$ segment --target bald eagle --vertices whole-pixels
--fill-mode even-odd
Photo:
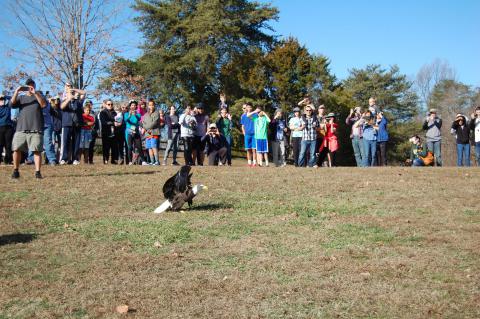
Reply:
[[[185,165],[181,167],[177,173],[166,181],[163,187],[163,193],[166,200],[165,202],[155,209],[154,213],[161,213],[169,209],[176,211],[180,210],[186,202],[191,207],[193,198],[202,190],[208,188],[200,183],[192,187],[191,180],[192,175],[190,166]]]

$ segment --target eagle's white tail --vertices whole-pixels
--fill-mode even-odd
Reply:
[[[167,200],[160,205],[160,206],[155,209],[154,213],[159,214],[159,213],[163,213],[164,212],[170,208],[171,208],[171,203]]]

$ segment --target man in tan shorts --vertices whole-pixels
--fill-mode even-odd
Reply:
[[[27,79],[25,86],[21,86],[16,89],[10,102],[11,109],[18,108],[19,110],[16,131],[14,135],[12,144],[14,168],[12,178],[17,179],[20,177],[19,170],[18,171],[22,152],[32,151],[34,155],[35,171],[35,177],[41,179],[42,177],[40,172],[41,164],[41,153],[43,150],[43,132],[44,122],[42,109],[47,106],[46,100],[40,93],[35,90],[35,82],[31,79]],[[19,92],[26,92],[21,96]]]

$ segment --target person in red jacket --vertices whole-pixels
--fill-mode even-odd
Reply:
[[[336,152],[339,148],[338,139],[336,135],[337,130],[339,125],[335,122],[335,113],[329,113],[325,118],[326,122],[325,127],[326,125],[326,131],[325,136],[321,145],[320,146],[319,151],[320,163],[324,162],[322,160],[327,154],[328,162],[329,167],[335,166],[335,158]]]

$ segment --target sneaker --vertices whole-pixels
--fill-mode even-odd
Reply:
[[[174,166],[178,166],[181,165],[177,162],[175,161],[171,164]]]
[[[78,165],[81,163],[79,161],[75,160],[74,160],[72,164],[74,165]]]
[[[60,163],[60,165],[65,165],[68,163],[64,160],[61,160]]]
[[[42,179],[43,178],[40,172],[41,171],[36,171],[35,174],[35,178],[38,179]]]
[[[162,163],[162,166],[166,166],[167,165],[167,161],[164,160]],[[173,166],[173,163],[172,164]]]
[[[154,162],[153,165],[155,166],[159,166],[160,165],[159,162]]]
[[[13,178],[11,179],[17,179],[21,176],[20,175],[18,170],[14,170],[11,177]]]
[[[219,166],[223,166],[223,163],[221,162],[218,163]]]
[[[142,164],[142,166],[148,166],[149,164],[147,162],[143,161]]]
[[[133,162],[129,162],[128,166],[129,165],[130,166],[134,164]]]

